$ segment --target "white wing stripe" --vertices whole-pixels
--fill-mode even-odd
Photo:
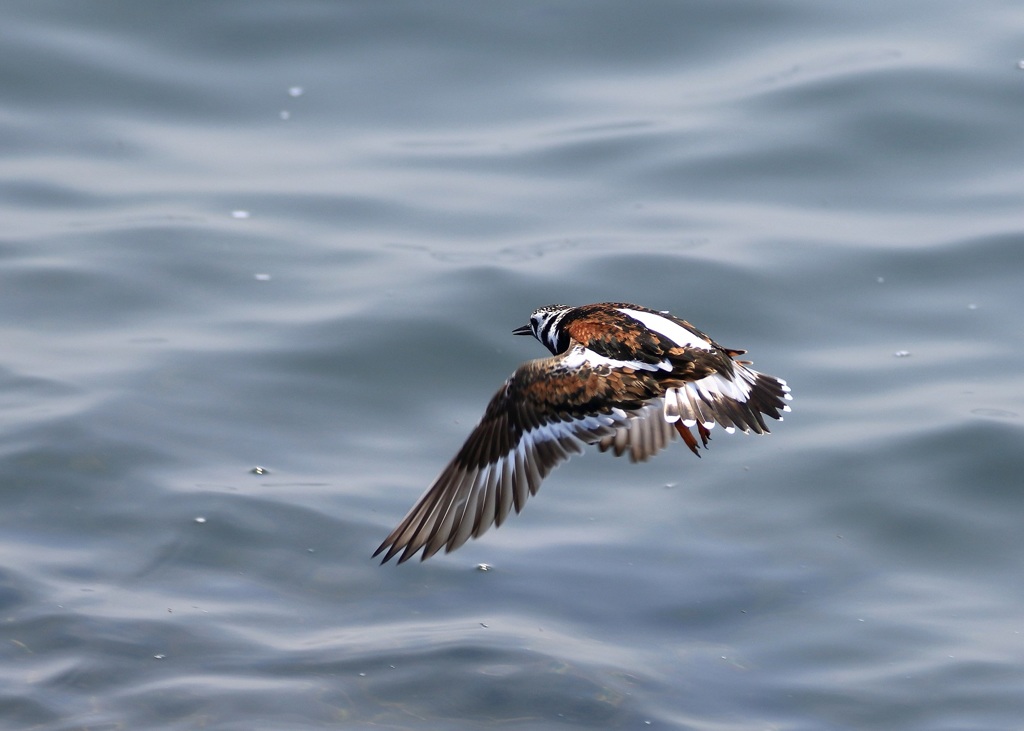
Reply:
[[[648,328],[663,335],[682,347],[695,347],[707,350],[711,347],[709,342],[670,319],[659,314],[634,310],[626,308],[619,308],[620,312],[640,322]]]
[[[562,368],[577,369],[583,366],[587,366],[592,368],[600,366],[607,366],[613,369],[624,368],[630,368],[634,370],[655,371],[659,370],[672,371],[672,365],[666,358],[656,364],[646,363],[634,360],[619,360],[606,357],[582,346],[576,346],[566,353],[562,360]]]

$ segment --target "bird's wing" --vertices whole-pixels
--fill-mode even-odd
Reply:
[[[481,420],[450,463],[373,555],[385,552],[383,563],[400,553],[399,564],[421,551],[424,560],[443,548],[448,552],[483,534],[491,525],[500,525],[513,509],[518,513],[550,470],[573,455],[629,426],[636,415],[648,416],[643,403],[663,390],[645,373],[624,372],[609,366],[608,361],[575,344],[564,355],[531,361],[520,366],[491,400]]]
[[[784,380],[754,370],[744,363],[730,359],[725,363],[718,354],[698,355],[694,371],[708,373],[701,378],[683,380],[666,390],[664,398],[664,418],[685,428],[695,426],[710,429],[717,423],[730,432],[737,428],[744,432],[769,433],[764,416],[782,421],[782,413],[792,410],[786,402],[791,400],[790,389]],[[701,365],[701,360],[706,357],[714,360],[709,365]]]
[[[664,418],[664,399],[655,399],[648,403],[631,418],[628,423],[617,428],[614,433],[601,439],[598,443],[599,450],[603,452],[611,450],[616,457],[628,453],[632,462],[643,462],[663,449],[676,437],[678,427]]]

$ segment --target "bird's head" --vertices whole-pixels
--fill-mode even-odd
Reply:
[[[532,335],[555,355],[565,352],[569,346],[570,335],[559,328],[559,324],[563,317],[574,308],[567,305],[556,304],[540,307],[532,313],[529,323],[513,330],[513,334],[520,335]]]

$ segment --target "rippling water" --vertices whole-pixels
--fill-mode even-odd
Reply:
[[[1019,3],[566,3],[558,4],[225,2],[184,8],[146,4],[23,3],[4,7],[0,278],[0,605],[4,631],[0,692],[5,729],[255,729],[349,728],[1018,729],[1024,717],[1022,357],[1024,39]],[[795,411],[766,438],[718,435],[699,462],[678,445],[642,467],[591,453],[557,470],[522,515],[448,556],[382,568],[369,555],[462,442],[493,392],[520,361],[544,354],[539,344],[509,335],[538,304],[614,299],[673,310],[793,385]]]

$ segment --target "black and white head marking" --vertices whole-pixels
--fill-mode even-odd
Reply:
[[[569,348],[570,335],[559,327],[560,322],[573,308],[567,305],[554,304],[539,308],[532,313],[530,320],[530,326],[535,338],[545,346],[554,356],[563,353]]]

